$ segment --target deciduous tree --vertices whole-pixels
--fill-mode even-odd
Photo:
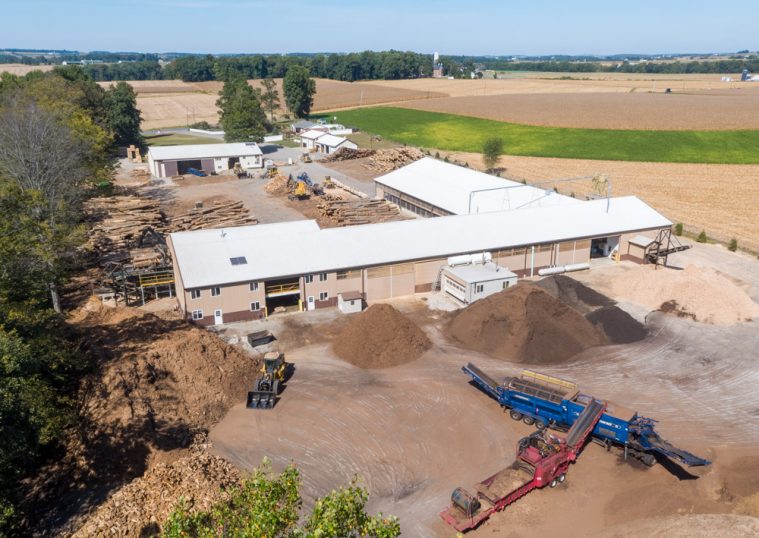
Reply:
[[[286,103],[288,108],[293,115],[298,118],[303,118],[309,116],[313,103],[313,99],[316,92],[316,85],[314,80],[310,78],[309,71],[305,67],[299,66],[291,66],[284,77],[283,88]]]
[[[261,99],[265,110],[269,113],[271,122],[274,123],[274,111],[278,109],[280,105],[279,94],[277,90],[275,81],[270,77],[262,80],[261,83],[263,90],[261,94]]]
[[[503,153],[503,140],[495,137],[486,140],[483,147],[483,162],[488,169],[493,169],[498,164]]]
[[[261,141],[266,131],[265,123],[266,119],[261,104],[259,93],[250,86],[244,78],[235,78],[225,83],[216,105],[220,108],[220,124],[225,132],[225,141],[230,142],[238,142]]]
[[[140,146],[144,144],[140,130],[141,116],[136,104],[136,94],[130,85],[123,81],[118,83],[106,92],[105,103],[108,125],[113,134],[115,144],[119,146],[126,146],[133,144]]]

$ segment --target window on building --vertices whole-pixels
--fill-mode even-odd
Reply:
[[[201,320],[203,317],[203,311],[201,310],[193,310],[192,313],[192,319],[195,320]]]
[[[212,287],[211,290],[211,296],[219,296],[221,292],[220,291],[220,287]]]
[[[250,285],[250,291],[257,291],[259,286],[258,283],[259,282],[251,282]]]
[[[475,287],[475,293],[482,293],[484,290],[484,285],[481,284],[477,284]]]
[[[319,300],[322,301],[328,300],[329,296],[328,292],[320,292],[319,296]]]
[[[260,302],[256,301],[255,302],[251,302],[250,306],[250,310],[253,311],[257,311],[261,309],[260,306]]]
[[[201,290],[199,289],[194,289],[190,291],[191,299],[196,299],[200,298],[201,294]]]
[[[233,266],[248,264],[247,263],[246,257],[242,256],[243,257],[234,257],[230,258],[230,261]]]
[[[319,276],[319,281],[322,282],[327,280],[327,273],[320,273]]]
[[[304,278],[305,283],[312,283],[313,281],[313,275],[306,275]]]
[[[503,282],[502,289],[507,289],[505,288],[509,287],[509,283],[510,282],[507,281]]]

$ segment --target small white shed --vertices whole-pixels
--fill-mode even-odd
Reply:
[[[509,287],[517,284],[518,276],[506,268],[491,262],[449,266],[445,267],[441,279],[441,290],[466,304],[470,304],[477,300],[499,292]]]
[[[351,291],[347,292],[342,292],[338,293],[338,307],[340,311],[347,314],[350,313],[357,313],[363,311],[363,297],[361,293],[357,291]]]
[[[300,135],[301,147],[308,148],[306,149],[312,150],[316,149],[316,143],[319,138],[327,135],[326,131],[318,130],[307,130],[309,131],[301,132]]]
[[[344,137],[337,136],[330,134],[326,134],[320,137],[316,140],[316,147],[317,151],[328,155],[337,151],[343,148],[354,149],[358,149],[358,145]]]

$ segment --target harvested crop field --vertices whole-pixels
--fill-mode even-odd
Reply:
[[[15,64],[0,64],[0,73],[8,73],[19,76],[23,76],[33,71],[47,71],[52,70],[54,66],[50,65],[37,65]]]
[[[392,367],[415,360],[425,351],[431,347],[431,342],[420,328],[389,304],[374,304],[363,312],[353,316],[333,341],[333,350],[337,356],[361,368],[372,369]]]
[[[747,89],[726,94],[638,93],[616,93],[606,92],[549,94],[545,93],[441,98],[401,104],[406,108],[463,115],[529,125],[607,129],[703,130],[759,129],[759,114],[747,114],[746,110],[759,110],[759,91]]]
[[[735,237],[740,245],[759,250],[759,221],[756,217],[756,205],[759,198],[759,165],[735,165],[635,162],[503,156],[500,163],[508,177],[533,183],[554,179],[590,176],[599,173],[607,174],[611,181],[613,196],[637,195],[674,222],[684,223],[685,229],[696,234],[705,229],[708,236],[725,241]],[[484,169],[480,153],[444,152],[452,158],[469,163],[473,168]],[[561,192],[571,192],[574,186],[557,183]]]

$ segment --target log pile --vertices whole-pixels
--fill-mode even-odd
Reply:
[[[279,174],[273,178],[265,185],[265,189],[267,193],[274,195],[283,195],[289,192],[288,185],[288,177]]]
[[[257,224],[258,220],[250,215],[248,211],[243,205],[242,201],[218,203],[210,207],[193,209],[187,212],[168,218],[167,232],[187,231]]]
[[[377,172],[384,173],[390,172],[422,158],[426,155],[421,150],[410,147],[402,147],[389,149],[377,150],[374,155],[370,156],[367,163],[363,165],[370,170]]]
[[[362,149],[340,148],[339,150],[327,156],[319,161],[326,163],[333,162],[337,162],[369,157],[375,154],[377,150],[367,149]]]
[[[400,219],[398,207],[383,200],[374,200],[360,199],[358,200],[335,200],[322,202],[317,207],[322,217],[326,218],[333,222],[338,226],[347,226],[363,224],[386,222]]]
[[[147,229],[160,230],[163,226],[163,216],[159,208],[159,201],[147,199],[132,195],[119,196],[94,198],[85,203],[85,211],[90,219],[99,221],[89,230],[89,240],[92,247],[99,251],[111,252],[122,249],[128,249],[135,245]]]

